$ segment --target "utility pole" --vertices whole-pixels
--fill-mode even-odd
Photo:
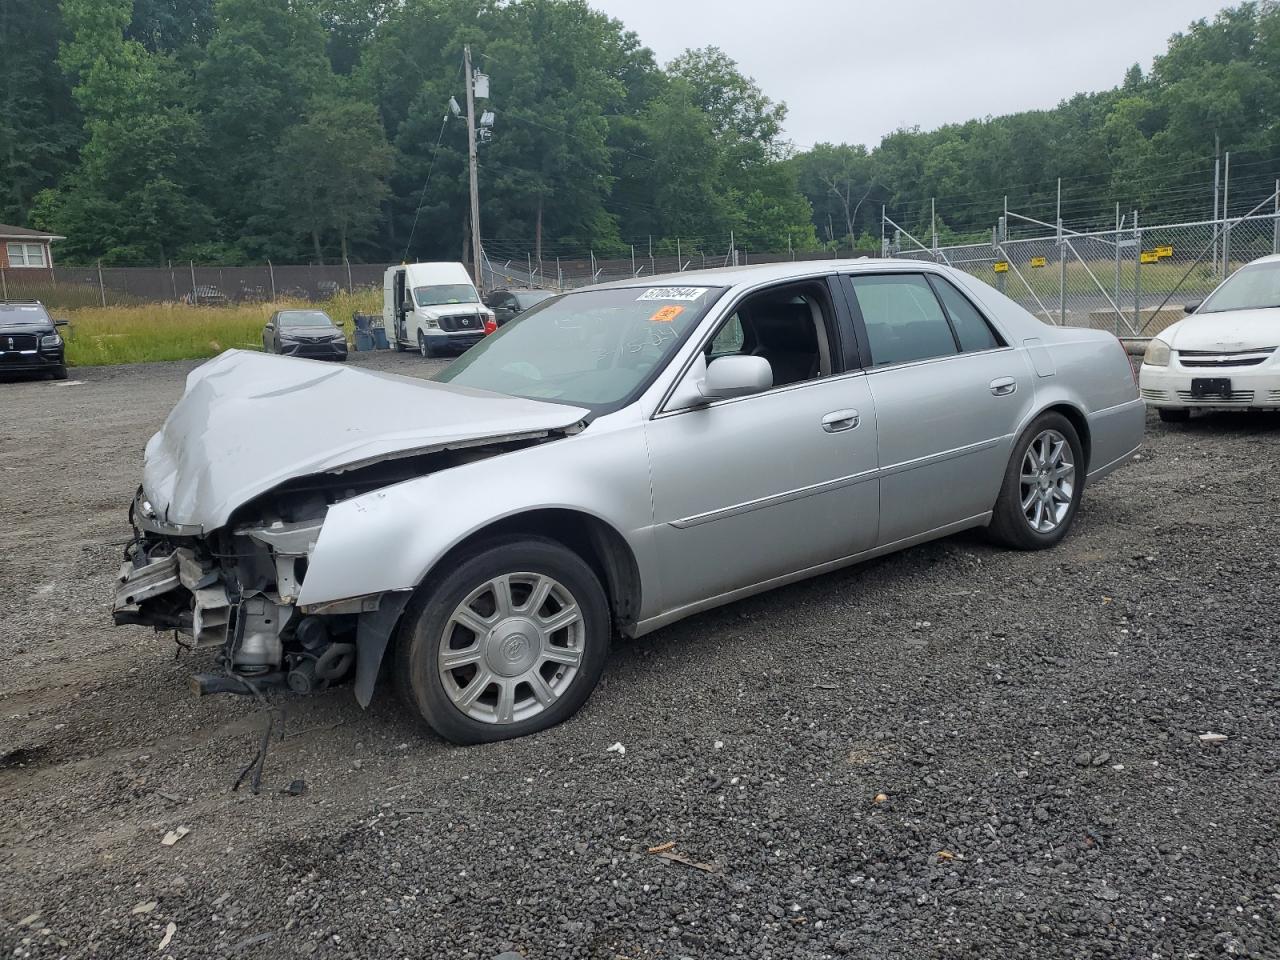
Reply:
[[[464,48],[464,67],[466,87],[466,117],[467,121],[470,183],[470,211],[474,281],[478,290],[482,289],[482,255],[480,233],[480,212],[478,186],[477,153],[477,142],[474,87],[475,80],[472,65],[470,48],[468,44]]]

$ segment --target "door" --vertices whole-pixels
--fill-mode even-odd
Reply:
[[[393,282],[394,313],[396,325],[396,335],[399,340],[405,343],[408,339],[408,332],[406,326],[406,320],[408,309],[407,299],[408,293],[406,289],[406,271],[398,270],[394,273]]]
[[[880,472],[880,545],[889,544],[983,514],[993,508],[1010,454],[1014,431],[1033,403],[1033,376],[1022,354],[1008,347],[995,329],[959,289],[941,276],[907,273],[853,274],[845,279],[853,313],[867,351],[867,381],[876,409]]]
[[[825,281],[760,293],[742,302],[704,347],[710,362],[728,353],[763,355],[773,368],[775,387],[765,392],[655,416],[646,426],[654,499],[656,542],[662,568],[662,606],[666,612],[860,552],[874,545],[877,517],[876,420],[866,379],[859,371],[844,372],[839,325],[847,311],[838,316]]]

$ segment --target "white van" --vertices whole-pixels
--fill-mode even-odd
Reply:
[[[463,264],[455,262],[405,264],[387,269],[384,276],[384,297],[383,320],[388,339],[395,350],[418,349],[424,357],[461,352],[497,328],[495,315],[482,302]]]

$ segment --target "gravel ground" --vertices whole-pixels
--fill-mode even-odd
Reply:
[[[453,748],[424,733],[385,694],[364,714],[344,689],[305,699],[273,698],[286,712],[282,738],[272,743],[261,796],[228,789],[254,751],[265,717],[248,698],[192,699],[184,682],[194,662],[148,630],[110,626],[108,598],[144,443],[178,395],[188,363],[75,370],[76,384],[4,383],[0,428],[0,643],[8,661],[0,684],[0,957],[478,957],[513,950],[528,958],[832,957],[1280,957],[1280,698],[1275,595],[1280,568],[1280,418],[1220,416],[1169,428],[1152,419],[1142,459],[1089,491],[1072,536],[1055,551],[1006,553],[971,535],[946,540],[720,609],[615,649],[605,680],[580,716],[543,735],[485,747]],[[438,367],[404,355],[359,361],[417,375]],[[180,826],[191,831],[171,847],[160,839]]]

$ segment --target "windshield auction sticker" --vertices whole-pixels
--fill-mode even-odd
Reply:
[[[682,306],[673,304],[660,308],[649,318],[651,322],[668,323],[672,322],[686,309]]]
[[[660,287],[646,289],[636,300],[641,301],[695,301],[701,298],[711,288],[687,287]]]

